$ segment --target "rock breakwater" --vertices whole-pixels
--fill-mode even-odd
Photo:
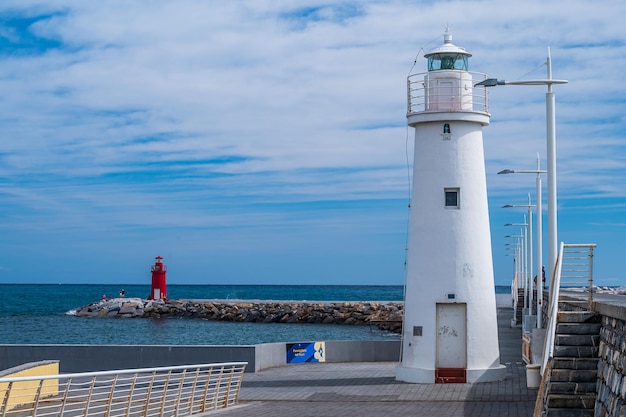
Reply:
[[[91,304],[76,310],[76,317],[162,318],[197,318],[201,319],[240,322],[340,324],[345,325],[372,325],[384,330],[400,333],[403,314],[403,302],[322,302],[286,301],[204,300],[200,301],[188,300],[148,300],[137,298],[116,298]]]

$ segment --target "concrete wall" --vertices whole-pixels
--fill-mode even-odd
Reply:
[[[345,362],[361,362],[400,361],[400,340],[385,341],[326,341],[326,362],[334,363]]]
[[[255,345],[255,365],[254,372],[269,368],[285,365],[286,361],[286,343],[269,343],[267,344],[263,344]],[[252,372],[251,366],[249,365],[246,370],[248,372]]]
[[[122,369],[198,364],[218,362],[248,361],[247,370],[255,370],[255,346],[164,346],[140,345],[0,345],[0,369],[4,369],[30,362],[45,360],[59,360],[59,371],[63,373],[86,372]]]
[[[501,307],[512,308],[513,306],[513,300],[512,296],[509,292],[508,294],[496,294],[496,305],[497,307]]]
[[[3,400],[5,410],[11,410],[22,404],[32,403],[37,398],[44,398],[58,395],[58,379],[49,379],[42,382],[41,388],[39,380],[15,382],[12,385],[12,389],[7,393],[9,383],[0,383],[0,396]],[[59,374],[59,365],[57,361],[41,361],[33,363],[29,363],[14,367],[0,372],[0,378],[10,378],[55,375]]]
[[[183,346],[121,345],[0,345],[0,370],[32,362],[47,360],[59,360],[59,371],[63,373],[86,372],[109,370],[211,363],[219,362],[248,361],[246,372],[257,372],[261,370],[286,364],[286,342],[243,346]],[[326,341],[326,362],[334,362],[399,361],[400,340],[388,341]]]

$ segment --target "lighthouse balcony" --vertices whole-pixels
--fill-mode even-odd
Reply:
[[[445,113],[456,112],[479,113],[489,118],[488,107],[488,90],[483,86],[475,87],[476,83],[483,81],[487,78],[486,74],[455,70],[446,70],[444,71],[434,71],[410,75],[407,80],[407,118],[417,114],[430,113]]]

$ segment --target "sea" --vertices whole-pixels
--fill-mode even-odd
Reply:
[[[147,298],[150,292],[150,285],[133,285],[127,286],[96,284],[0,284],[0,344],[66,344],[115,345],[248,345],[276,342],[295,342],[325,340],[387,340],[398,339],[399,335],[364,326],[321,324],[240,323],[205,320],[194,318],[96,318],[76,317],[74,312],[81,307],[101,300],[102,296],[116,297],[123,288],[126,297]],[[402,301],[404,297],[402,285],[360,286],[335,285],[325,286],[293,285],[167,285],[168,299],[197,300],[226,299],[237,300],[353,301]],[[496,286],[496,293],[510,293],[510,287]]]

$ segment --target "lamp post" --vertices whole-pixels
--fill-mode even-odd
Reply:
[[[525,270],[526,272],[524,276],[525,284],[525,300],[524,307],[528,310],[526,314],[532,315],[532,311],[533,299],[531,275],[533,262],[532,261],[532,221],[529,216],[529,220],[524,219],[524,223],[508,223],[503,226],[518,226],[523,227],[523,231],[525,243]],[[503,206],[504,207],[517,207],[511,205]]]
[[[505,235],[504,238],[512,238],[516,239],[516,244],[506,244],[504,245],[516,246],[516,255],[514,259],[516,260],[516,280],[519,281],[521,280],[524,291],[525,297],[525,303],[524,308],[527,308],[527,302],[528,298],[526,295],[526,269],[527,264],[525,251],[526,253],[525,234],[523,228],[520,235]]]
[[[500,174],[527,173],[536,174],[536,265],[537,287],[537,328],[542,328],[542,312],[543,284],[544,276],[543,272],[542,245],[542,185],[541,174],[546,173],[546,171],[541,169],[539,152],[537,155],[537,170],[516,170],[506,169],[497,173]]]
[[[547,78],[534,80],[505,81],[492,78],[476,84],[475,86],[493,87],[499,85],[547,85],[546,103],[547,156],[548,198],[548,271],[550,279],[552,279],[558,251],[557,244],[557,194],[556,171],[556,131],[555,108],[555,97],[551,87],[555,84],[564,84],[568,82],[567,80],[557,80],[552,78],[552,68],[551,63],[550,48],[548,48],[546,66],[547,64]]]
[[[533,297],[533,289],[531,276],[533,268],[533,260],[532,256],[533,250],[532,243],[533,239],[532,234],[532,208],[537,207],[531,204],[530,192],[528,195],[528,204],[524,205],[512,205],[508,204],[501,207],[504,208],[527,208],[527,218],[528,223],[525,225],[528,232],[528,238],[526,242],[527,246],[528,260],[528,274],[527,278],[528,282],[528,288],[529,290],[527,295],[529,300],[529,315],[533,315],[532,313]]]
[[[514,269],[515,285],[512,285],[512,289],[516,291],[511,293],[514,294],[515,299],[517,304],[518,291],[517,293],[518,286],[517,280],[520,275],[520,270],[519,272],[521,254],[520,253],[520,243],[519,242],[515,243],[505,243],[505,248],[508,252],[504,256],[513,256]]]

